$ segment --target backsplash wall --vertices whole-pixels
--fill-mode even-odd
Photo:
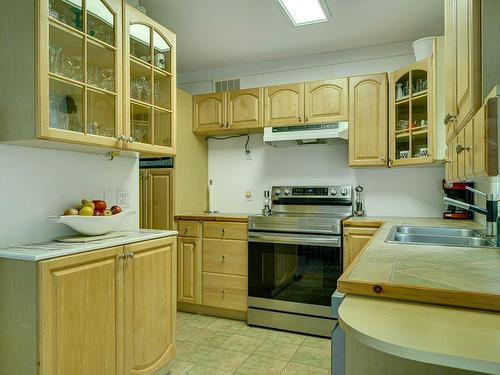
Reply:
[[[250,135],[251,160],[245,159],[244,146],[247,137],[224,140],[209,139],[209,178],[213,179],[215,187],[214,201],[216,209],[223,212],[259,213],[263,205],[263,191],[274,185],[287,184],[293,185],[310,184],[317,184],[321,185],[336,184],[362,185],[365,189],[365,200],[368,216],[393,216],[440,217],[443,209],[442,200],[443,193],[441,184],[444,174],[444,167],[386,168],[354,169],[348,167],[348,149],[347,142],[334,145],[322,145],[279,148],[272,148],[263,143],[261,134]],[[245,194],[248,190],[252,195],[251,200],[246,200]]]
[[[71,207],[83,199],[98,199],[103,197],[104,190],[112,190],[116,193],[116,189],[128,190],[130,207],[125,210],[136,210],[135,214],[125,219],[120,229],[138,229],[138,160],[137,156],[118,157],[111,161],[105,159],[104,152],[98,154],[6,145],[0,145],[0,195],[2,199],[2,213],[0,217],[0,247],[50,240],[62,236],[75,233],[64,225],[47,222],[47,216],[61,215],[65,208]],[[114,199],[107,204],[115,204]]]

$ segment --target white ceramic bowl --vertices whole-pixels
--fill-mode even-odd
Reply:
[[[84,235],[91,236],[104,235],[114,230],[122,221],[126,217],[134,213],[133,211],[129,211],[125,212],[122,212],[118,214],[110,216],[90,216],[70,215],[49,217],[49,220],[56,223],[61,223]]]
[[[413,48],[416,61],[420,61],[428,57],[432,56],[433,52],[433,44],[435,37],[425,37],[420,39],[419,39],[412,43]]]

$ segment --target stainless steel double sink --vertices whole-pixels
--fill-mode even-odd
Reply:
[[[480,232],[471,229],[455,228],[442,227],[394,226],[388,236],[385,242],[392,243],[417,244],[420,245],[447,246],[470,247],[497,247],[494,241],[483,236]]]

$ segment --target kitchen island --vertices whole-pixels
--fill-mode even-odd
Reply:
[[[365,218],[349,218],[353,225],[366,225],[371,222],[384,222],[381,227],[340,278],[338,284],[338,290],[347,294],[339,309],[339,322],[346,335],[346,374],[378,373],[391,374],[409,373],[442,374],[488,373],[500,374],[500,282],[500,249],[387,243],[386,239],[395,225],[445,227],[483,229],[477,222],[419,218]]]

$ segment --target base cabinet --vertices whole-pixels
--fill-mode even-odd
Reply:
[[[154,374],[175,357],[176,281],[176,236],[158,239],[50,259],[38,262],[0,259],[1,283],[0,329],[3,333],[0,342],[1,351],[0,374],[33,375],[95,375]],[[18,288],[22,284],[22,294]]]
[[[178,220],[179,237],[178,242],[178,295],[177,300],[181,309],[188,307],[190,312],[199,312],[241,319],[247,310],[248,285],[248,255],[247,226],[246,222],[199,221],[194,220]]]
[[[344,272],[347,268],[368,243],[377,231],[379,226],[361,227],[354,227],[344,226],[343,245],[343,270]]]

